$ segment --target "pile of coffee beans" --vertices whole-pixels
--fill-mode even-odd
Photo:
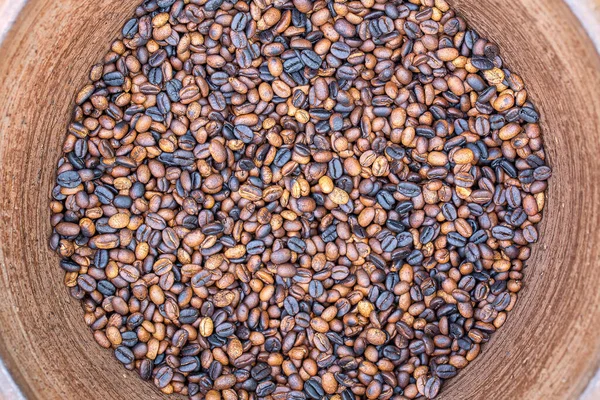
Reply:
[[[91,82],[78,93],[53,192],[51,248],[59,254],[71,295],[81,301],[94,338],[125,366],[167,393],[180,393],[194,399],[340,400],[436,398],[443,383],[477,357],[483,345],[504,323],[518,296],[531,243],[536,242],[549,177],[537,113],[519,76],[505,68],[496,45],[481,37],[442,0],[145,0],[101,62],[91,68]]]

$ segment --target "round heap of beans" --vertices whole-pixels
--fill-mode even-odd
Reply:
[[[504,323],[522,285],[524,262],[530,257],[530,243],[536,242],[550,169],[546,164],[536,109],[529,101],[522,79],[504,67],[496,45],[479,36],[442,0],[349,1],[275,0],[148,0],[138,7],[101,63],[91,68],[91,82],[78,93],[53,192],[51,246],[60,256],[70,294],[81,301],[97,343],[113,352],[126,369],[135,370],[165,393],[181,393],[193,399],[341,400],[435,398],[444,382],[477,357],[483,344]]]

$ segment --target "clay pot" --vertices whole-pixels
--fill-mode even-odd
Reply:
[[[447,385],[442,399],[528,399],[574,399],[581,396],[600,365],[600,137],[600,57],[584,29],[562,0],[456,0],[452,3],[482,33],[499,44],[508,66],[523,76],[531,96],[541,111],[547,151],[554,173],[550,186],[541,235],[526,272],[526,285],[506,324],[485,347],[481,356]],[[110,351],[99,348],[83,321],[81,305],[67,295],[57,257],[46,248],[50,228],[48,205],[55,168],[72,109],[74,94],[86,82],[90,65],[99,61],[138,0],[83,1],[79,0],[29,0],[0,49],[0,356],[28,399],[167,399],[115,360]],[[600,391],[588,390],[589,399],[600,399]]]

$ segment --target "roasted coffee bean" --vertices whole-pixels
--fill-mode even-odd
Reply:
[[[321,296],[325,293],[325,290],[322,283],[319,281],[314,280],[310,282],[309,287],[309,295],[314,298],[317,298]]]
[[[174,376],[174,372],[173,372],[172,368],[171,368],[167,366],[164,366],[157,370],[155,377],[154,376],[154,381],[157,387],[162,389],[163,388],[167,386],[172,380]]]
[[[397,190],[401,195],[412,198],[419,196],[421,193],[421,188],[416,184],[409,182],[403,182],[398,185]]]
[[[235,330],[235,326],[231,323],[227,322],[216,326],[215,331],[216,335],[220,336],[221,337],[228,337],[234,334]]]
[[[325,394],[320,382],[315,378],[309,378],[304,384],[304,391],[309,399],[321,399]]]
[[[334,42],[331,46],[330,51],[332,55],[342,60],[343,60],[347,59],[350,55],[351,53],[351,49],[349,45],[343,42]]]
[[[514,305],[531,243],[537,242],[548,182],[552,174],[541,142],[540,113],[529,100],[521,78],[505,68],[498,47],[478,35],[443,1],[415,1],[384,4],[369,2],[250,2],[147,0],[128,19],[103,62],[92,69],[92,81],[79,90],[52,191],[51,248],[59,254],[69,292],[83,303],[88,325],[101,346],[113,349],[116,358],[167,393],[185,393],[191,398],[343,399],[435,398],[444,383],[468,365]]]
[[[519,110],[519,117],[524,121],[528,123],[537,123],[539,120],[539,115],[535,109],[530,107],[524,107]]]
[[[304,253],[304,250],[305,252],[307,246],[305,242],[301,239],[296,237],[293,237],[288,240],[287,244],[289,249],[297,253]]]
[[[186,308],[188,309],[181,310],[179,316],[179,321],[184,324],[192,324],[197,320],[199,316],[199,312],[197,309],[193,308]]]
[[[492,228],[492,236],[497,239],[500,240],[509,240],[513,238],[514,236],[514,231],[510,228],[505,226],[499,225]]]
[[[318,69],[321,65],[322,61],[320,56],[315,52],[312,50],[303,50],[301,53],[300,57],[302,61],[303,64],[312,69]]]
[[[274,382],[270,381],[266,381],[258,384],[256,388],[256,395],[260,397],[264,397],[268,396],[274,392],[276,390],[277,386]]]
[[[271,368],[268,364],[264,363],[259,363],[251,369],[251,377],[257,381],[261,381],[271,376]]]
[[[435,368],[434,373],[436,375],[441,379],[449,379],[457,375],[457,369],[455,366],[447,364],[442,364],[440,365],[439,365]]]
[[[56,181],[59,186],[66,188],[71,188],[71,189],[75,188],[81,184],[82,180],[79,174],[75,171],[66,171],[60,174],[59,174]]]
[[[126,331],[121,334],[122,339],[122,343],[124,346],[131,347],[135,346],[138,342],[137,334],[134,332],[130,331]]]
[[[476,56],[471,58],[471,62],[474,67],[481,70],[490,70],[494,68],[494,64],[492,61],[485,57]]]
[[[180,364],[178,368],[180,372],[185,373],[190,373],[198,370],[200,366],[200,363],[197,357],[187,356],[181,358]]]
[[[249,19],[247,14],[242,12],[240,12],[235,14],[231,23],[231,28],[235,31],[239,32],[244,30],[246,27],[248,23]]]
[[[284,61],[283,66],[284,71],[290,74],[299,71],[303,69],[304,67],[303,61],[298,57],[294,57]]]
[[[116,348],[114,352],[115,356],[121,363],[126,364],[130,364],[134,362],[135,361],[135,357],[132,351],[127,347],[123,346],[120,346]]]
[[[124,77],[122,73],[118,71],[114,71],[106,74],[103,77],[104,82],[109,86],[119,86],[123,85],[125,81]]]
[[[441,381],[438,377],[434,376],[428,379],[425,385],[424,391],[423,392],[424,396],[428,399],[432,399],[436,397],[438,394],[441,388]]]
[[[132,39],[138,31],[139,26],[137,18],[133,18],[128,21],[127,22],[122,29],[122,36],[128,39]]]

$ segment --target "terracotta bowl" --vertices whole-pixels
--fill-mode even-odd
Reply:
[[[526,284],[516,308],[510,313],[509,320],[486,347],[480,357],[448,384],[441,398],[458,400],[549,399],[600,398],[590,385],[600,363],[600,154],[600,57],[582,25],[562,0],[453,0],[453,5],[482,33],[499,44],[508,66],[523,76],[533,98],[542,113],[547,153],[554,169],[541,234],[526,273]],[[48,204],[57,160],[77,90],[86,82],[90,65],[100,60],[139,0],[82,1],[78,0],[29,0],[0,49],[0,356],[27,399],[78,399],[164,399],[168,398],[121,366],[108,351],[100,348],[83,322],[81,305],[67,295],[57,257],[47,249],[47,240],[50,230]]]

